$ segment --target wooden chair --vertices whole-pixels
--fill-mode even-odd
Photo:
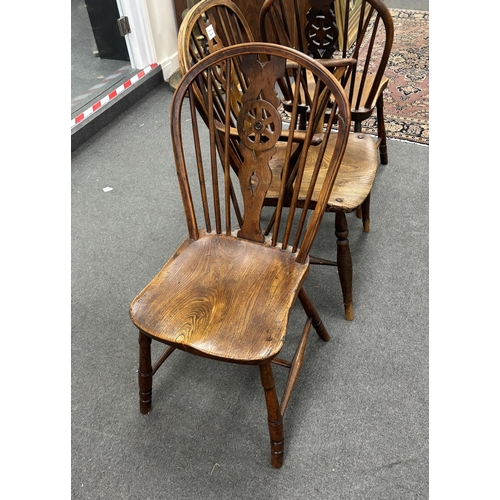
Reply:
[[[298,51],[265,43],[247,43],[225,48],[205,58],[182,78],[173,97],[170,122],[174,157],[186,219],[188,235],[164,266],[130,304],[130,318],[139,331],[139,375],[140,410],[144,415],[151,411],[153,377],[160,366],[176,349],[220,361],[258,366],[267,406],[272,466],[279,468],[283,462],[283,417],[302,364],[307,339],[312,325],[322,340],[329,341],[329,335],[304,289],[310,265],[309,254],[334,186],[347,142],[351,111],[342,87],[321,65]],[[322,133],[314,134],[311,127],[305,134],[292,128],[284,135],[279,111],[280,101],[276,94],[277,82],[285,73],[287,60],[293,62],[297,79],[304,68],[314,74],[318,83],[310,112],[321,114],[332,99],[337,105]],[[288,319],[297,298],[306,315],[303,331],[291,362],[278,357],[285,342]],[[232,124],[232,67],[238,67],[247,84],[241,96],[243,106]],[[274,384],[272,364],[289,369],[289,376],[280,403]],[[185,97],[201,90],[208,115],[209,128],[199,119],[193,99]],[[270,208],[262,208],[269,189],[277,190],[273,230],[266,233]],[[282,152],[282,169],[277,177],[272,168],[277,142],[286,136],[286,147]],[[237,177],[230,163],[230,138],[236,136],[240,160]],[[151,344],[153,340],[168,345],[154,365],[151,359]],[[241,205],[241,224],[235,214],[234,202]],[[222,110],[214,105],[214,95],[224,104]],[[313,169],[306,173],[306,165],[311,166],[311,157],[315,157]],[[294,101],[294,118],[299,100],[297,91]],[[337,131],[331,133],[335,117]],[[285,182],[293,177],[293,181],[288,187]]]
[[[179,29],[178,40],[178,55],[181,74],[185,74],[194,64],[208,55],[221,49],[235,44],[255,41],[250,28],[239,7],[229,0],[204,0],[193,6],[186,14]]]
[[[345,318],[351,321],[354,317],[353,292],[353,267],[348,237],[349,233],[346,214],[360,209],[363,222],[363,232],[370,232],[370,195],[379,162],[376,142],[368,134],[350,133],[347,148],[343,159],[338,181],[334,187],[327,206],[327,212],[335,212],[336,260],[322,257],[311,257],[311,263],[337,267],[343,296]],[[237,6],[229,0],[205,0],[190,9],[184,18],[179,33],[178,49],[181,72],[185,74],[192,66],[208,55],[239,41],[244,42],[252,39],[251,31]],[[303,90],[298,107],[299,113],[298,128],[304,130],[309,120],[307,115],[314,86]],[[232,112],[236,114],[241,107],[241,94],[237,89],[245,87],[244,76],[238,73],[238,67],[233,67],[232,81],[234,89],[232,107]],[[290,113],[294,92],[294,79],[286,76],[279,80],[280,92]],[[350,58],[338,58],[328,62],[329,70],[339,79],[356,60]],[[208,126],[208,110],[203,107],[204,98],[201,87],[193,89],[196,107],[204,121]],[[240,161],[237,145],[232,144],[234,138],[230,137],[230,157],[232,168],[236,173]],[[286,149],[286,141],[277,141],[277,152],[273,161],[273,169],[278,172],[282,165],[280,158],[282,149]],[[264,201],[264,205],[276,205],[276,193],[271,189]],[[214,98],[214,105],[220,108],[223,104],[217,103],[217,94]],[[311,79],[312,74],[302,76]],[[233,126],[237,122],[233,116]],[[316,128],[323,125],[317,123]]]
[[[378,143],[381,164],[388,164],[387,145],[383,106],[383,92],[388,84],[388,78],[384,74],[393,44],[394,29],[392,17],[383,0],[265,0],[261,9],[259,21],[261,40],[293,47],[319,60],[328,67],[332,63],[331,59],[353,57],[357,62],[340,78],[351,104],[351,113],[355,132],[362,132],[362,122],[368,119],[376,108]]]
[[[204,0],[191,7],[184,17],[179,29],[178,40],[178,54],[180,70],[182,75],[186,74],[192,66],[207,56],[227,47],[237,44],[255,41],[250,28],[240,9],[231,0]],[[237,91],[241,85],[238,80],[242,76],[233,75],[235,84],[233,90],[233,102],[234,112],[238,113],[242,93]],[[200,93],[195,100],[195,106],[208,127],[208,114],[202,103],[203,99]],[[237,170],[238,159],[231,158],[232,162],[232,168]],[[192,92],[199,92],[199,88],[195,87]]]

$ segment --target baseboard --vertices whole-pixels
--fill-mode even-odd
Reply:
[[[168,58],[161,63],[164,78],[173,92],[175,91],[181,76],[178,55],[177,51],[174,55]]]
[[[176,52],[174,55],[169,57],[164,60],[159,62],[162,68],[164,80],[167,82],[171,76],[179,67],[178,53]]]
[[[135,104],[152,90],[162,84],[166,84],[161,65],[158,65],[136,83],[125,90],[111,101],[105,106],[97,111],[74,127],[71,132],[71,151],[73,152],[130,107]]]

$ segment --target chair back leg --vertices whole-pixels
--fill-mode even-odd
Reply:
[[[352,260],[348,237],[348,227],[345,213],[341,212],[336,212],[335,223],[335,233],[337,237],[337,262],[338,270],[343,296],[345,318],[350,321],[354,319],[352,291]]]

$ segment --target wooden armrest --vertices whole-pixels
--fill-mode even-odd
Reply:
[[[332,59],[314,59],[320,63],[326,68],[330,70],[335,79],[340,80],[344,75],[348,69],[356,64],[357,59],[353,58],[344,58]],[[293,69],[297,67],[295,63],[291,61],[287,61],[287,69]]]
[[[357,63],[357,59],[353,58],[341,58],[339,59],[315,59],[318,61],[323,65],[328,68],[331,67],[349,67],[354,65]]]
[[[352,58],[342,58],[334,59],[331,58],[327,59],[314,59],[319,62],[324,66],[328,68],[345,67],[349,67],[355,65],[358,59]],[[287,60],[286,65],[286,69],[294,69],[298,67],[298,66],[295,62]]]

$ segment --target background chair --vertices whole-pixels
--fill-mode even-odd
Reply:
[[[229,0],[204,0],[191,7],[185,15],[179,29],[178,42],[178,55],[181,74],[184,75],[194,65],[207,56],[232,45],[255,41],[250,28],[239,7]],[[241,99],[241,75],[237,75],[233,68],[233,88],[232,99],[233,112],[238,113]],[[208,114],[202,103],[204,97],[200,94],[195,96],[195,106],[208,127]],[[239,159],[231,157],[232,168],[237,171]],[[195,87],[192,92],[201,92],[200,87]],[[232,147],[232,156],[236,153]],[[222,68],[219,73],[219,80],[222,72]],[[242,220],[238,210],[237,215]],[[217,98],[214,105],[218,105]],[[206,92],[204,86],[202,91]]]
[[[328,67],[331,63],[330,59],[352,57],[357,62],[340,78],[351,104],[351,112],[355,132],[362,132],[362,122],[370,118],[376,108],[378,143],[381,164],[388,164],[387,145],[383,106],[383,92],[387,87],[388,79],[384,74],[393,43],[394,29],[392,17],[387,7],[382,0],[265,0],[262,6],[259,21],[261,40],[295,48],[319,60]]]
[[[181,73],[185,74],[194,64],[208,55],[228,46],[246,42],[253,42],[254,38],[247,22],[240,9],[230,0],[204,0],[194,5],[186,14],[179,29],[178,42],[178,54]]]
[[[280,468],[283,462],[283,417],[301,366],[311,324],[325,342],[330,337],[303,288],[309,271],[309,253],[319,227],[338,173],[347,142],[350,119],[349,105],[340,84],[317,62],[293,49],[260,43],[246,43],[222,49],[204,59],[183,77],[173,97],[170,122],[175,162],[189,234],[167,263],[131,303],[129,316],[139,330],[139,373],[140,411],[146,414],[151,410],[153,376],[164,361],[177,349],[216,360],[258,366],[266,399],[271,447],[271,464]],[[286,73],[286,62],[292,60],[297,80],[292,115],[296,119],[299,100],[301,71],[306,68],[318,81],[311,105],[311,113],[321,117],[332,100],[336,107],[323,131],[316,135],[310,127],[305,134],[290,127],[282,154],[282,168],[279,176],[274,175],[271,165],[282,130],[276,82]],[[285,341],[289,315],[297,297],[306,314],[305,326],[291,362],[278,358]],[[272,364],[289,368],[289,377],[280,403],[275,389]],[[232,68],[245,77],[245,87],[240,94],[242,106],[236,116],[233,106]],[[271,232],[262,228],[269,224],[262,206],[269,190],[276,190],[276,206]],[[195,91],[204,97],[202,104],[207,112],[209,128],[199,121],[193,98],[186,104],[186,97]],[[230,136],[239,137],[233,143],[241,154],[237,177],[230,162]],[[155,364],[151,362],[152,339],[168,346]],[[199,139],[204,134],[208,134],[210,151],[201,151]],[[241,225],[235,215],[234,206],[241,202]],[[222,106],[215,106],[214,95]],[[332,134],[334,120],[338,130]]]
[[[354,317],[353,292],[352,284],[353,268],[348,236],[349,232],[346,214],[355,211],[359,208],[363,222],[363,232],[370,232],[370,195],[379,162],[376,142],[368,134],[350,133],[338,180],[332,191],[326,210],[335,213],[336,258],[331,260],[330,256],[312,257],[310,263],[337,267],[343,296],[345,318],[351,321]],[[209,54],[217,51],[238,41],[244,42],[252,39],[251,31],[237,6],[229,0],[205,0],[190,9],[185,16],[180,29],[178,48],[181,72],[185,74],[191,67]],[[287,76],[289,71],[292,75],[294,70],[289,62],[288,72],[278,80],[280,94],[290,113],[281,133],[281,139],[277,144],[277,153],[272,163],[274,171],[278,174],[282,166],[282,149],[286,148],[286,136],[289,128],[294,126],[290,122],[295,80]],[[303,130],[294,132],[295,141],[303,134],[307,124],[314,86],[307,87],[303,85],[308,78],[314,80],[311,73],[302,75],[302,89],[297,109],[299,118],[296,127]],[[235,65],[232,71],[233,92],[231,106],[232,113],[237,115],[242,106],[240,89],[244,89],[247,85],[244,77]],[[204,106],[207,90],[205,85],[192,89],[197,109],[204,121],[208,125],[208,111]],[[328,69],[339,79],[355,61],[351,58],[338,58],[328,62]],[[237,143],[233,144],[238,136],[233,134],[230,138],[230,160],[233,169],[236,173],[241,160]],[[271,189],[264,201],[264,205],[276,205],[276,192]],[[220,110],[224,106],[223,102],[217,102],[219,93],[215,93],[213,106]],[[331,102],[326,109],[329,114],[334,107]],[[233,115],[231,126],[235,127],[236,119]],[[324,124],[318,122],[314,125],[316,129]],[[241,217],[236,206],[237,216]]]

